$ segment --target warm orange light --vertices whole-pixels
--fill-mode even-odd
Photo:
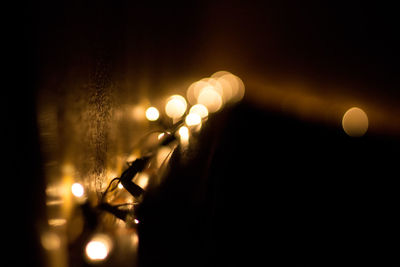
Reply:
[[[171,118],[176,119],[178,119],[183,116],[186,110],[187,106],[187,104],[185,98],[179,95],[174,95],[169,98],[168,97],[167,103],[165,107],[166,114]]]
[[[368,128],[368,118],[365,112],[361,109],[357,107],[351,107],[344,115],[342,121],[342,125],[345,132],[350,136],[354,137],[358,137],[363,136],[366,132]]]
[[[60,248],[61,242],[60,238],[56,233],[52,232],[45,232],[41,235],[40,240],[42,245],[44,249],[49,250],[55,250]]]
[[[145,173],[142,173],[140,174],[136,177],[134,182],[142,188],[145,189],[149,181],[149,175]]]

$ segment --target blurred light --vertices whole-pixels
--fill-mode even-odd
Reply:
[[[137,120],[135,121],[140,121],[144,120],[144,119],[146,115],[146,114],[145,110],[143,106],[138,105],[132,108],[132,115],[133,119]]]
[[[149,178],[148,174],[144,173],[140,173],[135,179],[134,182],[139,186],[144,189],[147,185],[149,180]]]
[[[197,99],[197,103],[204,105],[208,110],[211,113],[218,111],[222,106],[222,104],[223,104],[221,95],[216,91],[214,89],[212,86],[208,86],[204,88],[203,88],[200,93]]]
[[[211,85],[206,81],[202,80],[194,82],[190,85],[187,91],[187,98],[189,102],[191,105],[195,105],[197,103],[197,99],[202,89]]]
[[[103,234],[97,234],[90,240],[86,246],[85,250],[87,258],[92,261],[101,261],[107,258],[112,247],[112,243],[109,237]]]
[[[60,238],[56,233],[52,232],[45,232],[41,235],[40,240],[42,245],[44,249],[49,250],[55,250],[60,248],[61,242]]]
[[[137,233],[135,230],[131,236],[131,243],[133,247],[133,248],[137,248],[139,242],[139,238]]]
[[[123,189],[123,185],[120,183],[118,183],[118,189]]]
[[[159,110],[158,112],[157,108],[153,107],[149,107],[146,111],[146,118],[150,121],[156,121],[159,117]]]
[[[46,201],[46,205],[48,206],[52,206],[61,205],[65,202],[63,201],[65,200],[59,199],[55,200],[52,200]]]
[[[139,224],[139,220],[138,219],[134,219],[134,223],[137,224]]]
[[[84,194],[84,190],[83,186],[79,183],[74,183],[71,187],[72,194],[77,197],[82,197]]]
[[[224,98],[226,101],[230,101],[235,102],[239,101],[243,98],[245,91],[245,87],[243,81],[237,76],[229,72],[225,71],[219,71],[210,76],[214,78],[223,86]]]
[[[185,121],[188,126],[193,126],[201,124],[201,119],[200,115],[199,115],[196,113],[191,113],[186,116]]]
[[[177,119],[183,116],[186,110],[187,106],[187,104],[185,98],[179,95],[174,95],[169,98],[168,97],[167,103],[165,107],[166,115],[174,119]]]
[[[187,143],[189,139],[189,129],[185,126],[181,126],[183,127],[180,127],[178,132],[181,140],[183,143]]]
[[[197,114],[202,118],[204,118],[208,116],[208,108],[201,104],[196,104],[190,108],[189,114]]]
[[[357,107],[351,107],[344,115],[342,121],[342,125],[345,132],[350,136],[354,137],[358,137],[363,136],[366,132],[368,128],[368,118],[365,112],[361,109]]]
[[[172,150],[171,148],[167,146],[162,146],[157,152],[156,160],[157,164],[158,167],[162,167],[161,166],[168,157],[170,154]]]
[[[158,140],[159,140],[163,138],[165,134],[166,133],[161,133],[157,136]]]
[[[54,219],[49,219],[48,222],[49,225],[55,227],[61,226],[66,224],[67,220],[62,218],[56,218]]]

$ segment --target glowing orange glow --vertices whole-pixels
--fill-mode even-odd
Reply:
[[[63,218],[55,218],[53,219],[49,219],[48,222],[49,225],[55,227],[62,226],[66,224],[67,222],[67,220]]]
[[[137,105],[138,106],[134,106],[131,111],[132,118],[137,121],[143,121],[146,115],[146,112],[143,106]]]
[[[98,234],[91,239],[91,240],[86,246],[85,250],[87,258],[91,261],[101,261],[107,258],[112,247],[112,243],[109,237],[103,234]]]
[[[168,157],[171,153],[171,148],[167,146],[162,146],[157,152],[156,160],[158,168],[159,166],[160,168],[162,164],[166,161]]]
[[[60,238],[56,233],[52,232],[45,232],[41,235],[40,240],[42,245],[44,249],[49,250],[55,250],[60,248],[61,242]]]
[[[159,110],[158,112],[157,108],[153,107],[149,107],[146,111],[146,118],[150,121],[154,121],[158,120],[159,116]]]
[[[165,108],[166,113],[170,118],[177,119],[183,116],[186,110],[187,106],[187,104],[185,98],[179,95],[174,95],[169,98],[168,99]]]
[[[357,107],[351,107],[344,115],[342,121],[342,125],[345,132],[350,136],[354,137],[358,137],[363,136],[366,132],[368,128],[368,118],[365,112],[361,109]]]
[[[144,173],[139,174],[135,179],[134,182],[138,185],[144,189],[145,189],[149,181],[149,177],[148,174]]]

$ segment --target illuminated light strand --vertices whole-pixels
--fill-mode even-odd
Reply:
[[[230,102],[235,102],[243,97],[244,91],[244,85],[240,78],[227,71],[219,71],[207,78],[204,78],[191,84],[187,91],[188,102],[192,105],[184,120],[176,121],[184,116],[187,111],[187,101],[183,96],[176,94],[169,97],[166,102],[165,109],[165,114],[175,122],[170,129],[160,133],[157,137],[159,144],[155,148],[167,145],[178,138],[181,146],[187,146],[190,138],[191,132],[198,130],[201,126],[203,119],[207,118],[209,114],[219,111],[224,105]],[[149,157],[136,158],[122,174],[118,177],[111,180],[108,186],[102,195],[100,208],[112,213],[118,217],[123,219],[125,215],[119,213],[118,208],[105,202],[106,195],[117,188],[121,189],[125,188],[134,198],[140,200],[149,179],[146,174],[139,175],[153,156],[160,158],[159,152],[151,152]],[[146,111],[146,118],[150,121],[154,121],[159,120],[160,114],[156,107],[151,106]],[[157,167],[161,166],[160,162],[165,162],[168,156],[161,159],[157,159]],[[115,181],[119,181],[113,188],[112,185]],[[168,151],[168,155],[173,152],[173,149]],[[134,182],[131,180],[138,175]]]
[[[112,214],[126,224],[134,228],[139,224],[139,220],[135,217],[135,205],[140,204],[146,187],[152,177],[145,172],[149,165],[158,170],[162,170],[164,164],[175,150],[176,146],[187,147],[192,133],[199,130],[210,114],[220,111],[227,104],[236,102],[242,98],[244,93],[244,86],[240,78],[226,71],[215,72],[211,77],[202,79],[192,84],[187,91],[187,101],[182,95],[173,95],[168,98],[165,105],[165,115],[172,120],[172,126],[166,127],[157,108],[153,106],[148,107],[144,113],[144,108],[139,110],[148,121],[156,121],[165,128],[153,139],[157,139],[157,145],[145,151],[143,147],[132,156],[127,169],[118,177],[112,179],[101,196],[100,203],[94,208]],[[85,250],[86,259],[92,262],[103,261],[108,257],[112,247],[111,239],[107,235],[99,234],[94,236],[86,243]],[[115,205],[107,202],[107,195],[117,189],[117,195],[124,189],[134,198],[128,202]],[[82,184],[74,183],[71,187],[72,194],[77,198],[81,198],[86,194]],[[50,249],[57,246],[50,243],[57,243],[52,236],[44,236],[44,244]],[[138,236],[134,235],[132,240],[136,247],[138,242]],[[150,165],[154,157],[156,164]],[[191,106],[189,110],[188,106],[189,102]],[[99,214],[97,211],[91,214]],[[51,241],[46,243],[47,238]]]

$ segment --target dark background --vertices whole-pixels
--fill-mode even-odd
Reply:
[[[143,79],[148,82],[147,96],[151,98],[162,92],[163,84],[193,77],[203,77],[223,68],[240,76],[246,84],[252,84],[252,76],[283,80],[299,80],[338,85],[334,92],[326,92],[327,88],[314,89],[321,93],[361,96],[368,101],[392,110],[399,104],[398,79],[398,37],[396,9],[393,2],[368,4],[361,1],[289,1],[269,2],[204,1],[179,3],[166,2],[82,1],[65,2],[37,1],[9,9],[13,15],[3,23],[10,34],[2,41],[9,46],[2,51],[7,59],[4,64],[7,69],[4,102],[6,122],[6,178],[10,185],[22,184],[7,197],[10,209],[9,216],[22,226],[13,227],[11,249],[25,252],[23,257],[11,259],[28,263],[40,262],[40,250],[36,237],[35,222],[43,217],[44,185],[38,136],[36,100],[41,94],[52,93],[50,87],[74,79],[81,81],[93,79],[100,85],[125,80],[128,84]],[[398,133],[368,134],[360,139],[348,138],[340,128],[303,121],[258,105],[246,100],[227,114],[215,117],[226,127],[204,133],[205,148],[216,150],[212,158],[200,148],[195,166],[176,167],[178,182],[187,177],[188,168],[206,169],[208,174],[193,176],[193,184],[175,182],[165,183],[169,193],[152,195],[143,205],[142,216],[148,222],[141,232],[143,245],[141,261],[144,266],[158,266],[162,264],[212,266],[234,266],[241,262],[283,260],[311,260],[322,257],[326,261],[350,257],[356,261],[372,258],[379,260],[392,259],[398,250],[398,229],[395,216],[398,199],[395,189],[398,170],[396,159],[399,149]],[[105,67],[103,75],[92,77],[100,61]],[[248,94],[260,88],[246,87]],[[196,191],[196,183],[202,183],[202,187]],[[398,120],[390,123],[398,125]]]

